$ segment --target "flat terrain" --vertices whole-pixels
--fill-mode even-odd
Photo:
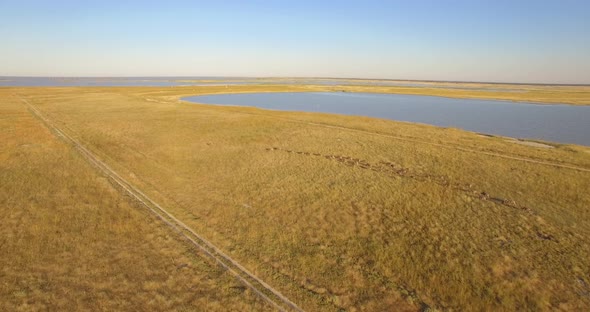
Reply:
[[[306,311],[364,311],[440,309],[445,310],[587,310],[590,304],[590,148],[549,143],[553,148],[515,144],[504,138],[487,137],[459,130],[360,117],[267,111],[261,109],[190,104],[179,100],[181,96],[233,92],[312,91],[338,90],[439,95],[454,97],[487,96],[473,91],[443,89],[402,90],[398,87],[350,86],[272,86],[132,88],[0,88],[0,225],[1,271],[0,302],[8,309],[35,310],[39,307],[70,309],[261,310],[265,303],[228,274],[203,257],[85,162],[78,152],[58,139],[24,106],[23,98],[142,191]],[[495,93],[487,97],[513,100],[589,104],[587,89],[553,90],[541,87],[538,91]]]
[[[0,109],[0,311],[108,311],[233,310],[273,310],[230,275],[178,239],[177,235],[161,225],[139,205],[125,197],[91,166],[75,151],[59,140],[16,99],[3,93]]]
[[[475,84],[471,83],[467,84],[455,83],[432,83],[432,84],[419,87],[387,86],[348,86],[346,90],[364,92],[395,93],[402,94],[427,95],[440,96],[454,98],[491,99],[527,102],[534,102],[540,104],[559,104],[582,105],[590,105],[590,86],[549,86],[531,85],[489,84]]]

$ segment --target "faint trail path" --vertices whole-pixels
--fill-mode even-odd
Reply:
[[[563,168],[576,170],[586,172],[590,172],[590,169],[571,165],[555,163],[551,162],[532,159],[523,157],[513,156],[491,152],[487,152],[473,149],[450,145],[437,143],[418,140],[374,132],[363,130],[338,126],[328,125],[319,123],[307,122],[302,123],[313,125],[337,129],[363,133],[379,136],[391,138],[399,140],[430,145],[439,147],[455,149],[456,150],[473,153],[503,158],[544,165]]]
[[[146,195],[123,178],[102,161],[93,153],[78,142],[78,141],[59,129],[33,105],[21,97],[16,95],[21,100],[34,116],[44,123],[54,134],[68,144],[74,147],[90,164],[94,166],[131,196],[146,207],[158,218],[189,242],[214,260],[222,267],[231,273],[246,286],[259,296],[270,304],[279,311],[304,311],[278,291],[253,274],[206,239],[195,232]]]

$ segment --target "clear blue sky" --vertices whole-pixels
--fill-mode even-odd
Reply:
[[[259,1],[255,0],[191,1],[58,1],[0,0],[0,75],[67,76],[306,76],[524,82],[573,83],[590,83],[590,0],[527,1],[519,0],[345,1]]]

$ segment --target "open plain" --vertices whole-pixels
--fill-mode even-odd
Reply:
[[[180,100],[183,96],[234,92],[341,91],[415,94],[590,105],[589,87],[527,86],[516,92],[380,86],[280,85],[231,85],[178,87],[0,88],[0,310],[74,309],[79,310],[261,310],[274,308],[156,217],[112,179],[87,161],[78,148],[55,132],[52,126],[72,138],[126,181],[300,307],[307,311],[464,310],[585,310],[590,304],[590,147],[543,142],[554,148],[513,143],[505,138],[485,136],[461,130],[362,117],[273,111],[250,108],[191,104]]]

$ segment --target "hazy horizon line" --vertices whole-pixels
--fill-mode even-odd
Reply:
[[[157,75],[148,75],[136,76],[132,75],[94,76],[72,76],[68,75],[60,76],[30,75],[0,75],[0,78],[229,78],[252,79],[322,79],[345,80],[374,80],[387,81],[410,82],[441,83],[470,83],[493,84],[529,85],[545,85],[549,86],[553,85],[560,86],[590,86],[590,83],[560,83],[538,82],[519,82],[497,81],[471,80],[472,81],[462,80],[447,80],[425,79],[413,79],[391,78],[373,78],[351,77],[314,76],[236,76],[214,75],[193,76],[191,75],[165,75],[161,76]]]

